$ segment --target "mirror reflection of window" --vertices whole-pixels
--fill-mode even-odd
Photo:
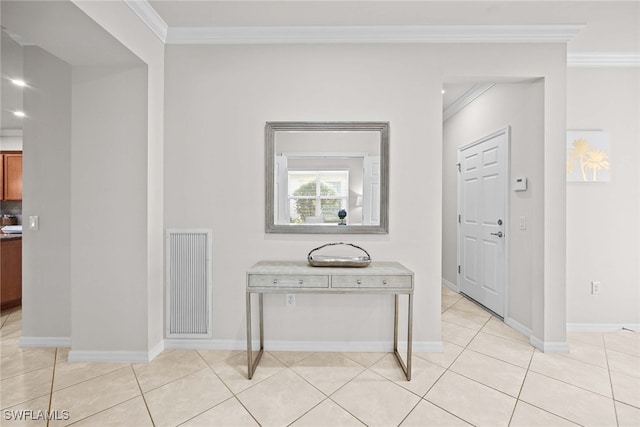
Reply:
[[[288,170],[288,204],[289,210],[288,215],[290,223],[315,223],[336,225],[339,221],[338,210],[347,209],[349,205],[349,170],[321,171],[298,170]]]
[[[266,199],[265,228],[268,233],[315,233],[322,234],[335,232],[356,233],[388,233],[388,122],[267,122],[265,129],[266,153]],[[342,215],[341,211],[346,212],[346,218]]]

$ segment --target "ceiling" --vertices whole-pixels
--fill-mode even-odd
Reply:
[[[409,26],[456,25],[534,25],[587,24],[567,45],[568,52],[604,52],[637,51],[639,47],[638,17],[640,13],[639,5],[637,1],[460,1],[455,0],[443,1],[374,1],[298,0],[274,1],[270,0],[248,1],[243,0],[225,1],[147,0],[149,4],[169,28],[211,28],[300,27],[311,26],[330,27],[353,26]],[[442,106],[445,110],[476,87],[477,81],[454,81],[445,83]]]
[[[568,54],[632,52],[637,60],[640,49],[640,4],[637,0],[617,1],[522,1],[518,0],[504,1],[431,1],[427,0],[395,1],[367,0],[357,1],[325,0],[259,0],[255,1],[237,0],[230,1],[210,0],[123,0],[133,9],[143,6],[166,29],[236,29],[243,33],[259,27],[264,28],[284,27],[293,28],[315,27],[328,28],[353,27],[400,28],[407,26],[472,25],[551,25],[582,24],[586,25],[567,45]],[[21,44],[35,44],[73,65],[131,64],[140,62],[129,51],[68,1],[21,1],[1,0],[3,33],[2,68],[2,129],[21,127],[21,120],[10,113],[21,108],[21,93],[7,81],[8,70],[15,75],[21,73],[20,63],[8,57],[16,52],[16,44],[4,41],[9,34]],[[452,81],[446,81],[443,102],[445,109],[474,87],[478,81]]]
[[[479,1],[430,1],[426,0],[400,1],[378,1],[294,0],[276,1],[266,0],[250,1],[240,0],[228,1],[148,0],[149,4],[169,27],[206,27],[317,26],[394,26],[417,25],[503,25],[588,24],[568,45],[569,51],[597,51],[610,50],[625,51],[638,49],[638,30],[639,2],[634,0],[620,1]]]

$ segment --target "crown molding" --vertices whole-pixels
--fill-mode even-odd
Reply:
[[[640,67],[640,53],[636,52],[619,52],[615,53],[597,52],[589,52],[585,53],[568,53],[567,58],[567,63],[568,67],[582,67],[589,68],[612,67]]]
[[[466,92],[449,107],[443,112],[443,123],[449,119],[462,110],[487,91],[495,85],[495,83],[480,83],[475,85]]]
[[[165,43],[174,45],[187,44],[286,44],[393,43],[565,43],[572,40],[585,25],[429,25],[425,26],[284,26],[262,27],[169,27]]]
[[[166,44],[168,30],[169,28],[167,24],[151,5],[147,0],[124,0],[124,2],[147,26],[162,42]]]

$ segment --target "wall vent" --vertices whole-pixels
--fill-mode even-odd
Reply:
[[[212,317],[211,313],[212,299],[211,291],[212,287],[211,257],[212,247],[212,231],[199,229],[167,229],[166,234],[166,310],[165,314],[166,332],[166,338],[210,338],[212,334]]]

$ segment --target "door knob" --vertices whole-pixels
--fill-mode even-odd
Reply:
[[[503,236],[503,235],[502,231],[498,231],[497,233],[491,233],[489,234],[499,237],[497,238],[502,238]]]

